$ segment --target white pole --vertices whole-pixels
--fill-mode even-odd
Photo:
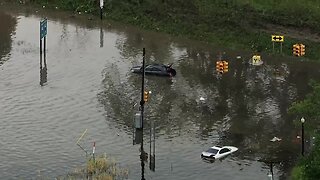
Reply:
[[[104,0],[100,0],[100,8],[102,9],[104,5]]]
[[[93,160],[95,163],[95,141],[93,144]]]

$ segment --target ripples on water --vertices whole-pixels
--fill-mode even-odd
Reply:
[[[3,179],[29,179],[37,177],[39,173],[45,176],[54,177],[68,173],[85,162],[85,153],[74,143],[84,130],[88,128],[88,133],[81,142],[82,146],[91,151],[93,141],[97,142],[97,153],[106,153],[115,158],[121,166],[128,168],[130,179],[140,179],[139,145],[132,146],[132,118],[137,109],[134,105],[139,102],[140,76],[130,74],[130,67],[139,64],[142,58],[141,50],[144,46],[147,51],[147,62],[173,63],[178,73],[176,78],[146,77],[146,89],[152,91],[151,99],[146,106],[146,128],[150,128],[150,122],[154,121],[156,125],[156,172],[149,171],[147,162],[145,175],[147,179],[228,179],[252,179],[267,178],[268,166],[258,161],[259,158],[273,158],[272,152],[278,158],[285,161],[296,155],[300,148],[295,144],[289,143],[294,132],[293,125],[288,121],[285,110],[296,97],[307,91],[297,80],[304,82],[316,72],[311,70],[306,77],[294,78],[300,71],[295,64],[277,63],[281,61],[267,56],[268,63],[263,67],[248,67],[240,60],[235,60],[236,52],[228,52],[224,55],[230,60],[230,71],[221,77],[215,73],[215,57],[222,49],[184,40],[174,40],[170,37],[120,26],[103,26],[103,30],[97,27],[99,22],[79,18],[73,22],[65,19],[53,18],[48,14],[47,64],[48,82],[43,86],[39,85],[38,29],[40,17],[19,15],[12,13],[14,23],[10,30],[11,38],[11,50],[2,51],[1,60],[7,61],[1,66],[0,77],[0,118],[1,155],[0,173]],[[223,160],[212,164],[200,160],[201,151],[215,144],[239,146],[239,151]],[[276,164],[275,173],[277,177],[284,178],[290,166]],[[287,145],[270,145],[269,139],[279,134]],[[148,129],[145,134],[146,151],[149,152]],[[0,14],[0,19],[11,18],[11,16]],[[274,66],[280,68],[274,73]],[[206,100],[201,102],[200,96]]]

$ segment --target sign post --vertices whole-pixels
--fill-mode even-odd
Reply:
[[[273,45],[273,54],[274,52],[274,41],[272,41]]]
[[[100,18],[102,21],[103,8],[104,4],[104,0],[100,0]]]
[[[47,20],[46,18],[40,21],[40,85],[42,86],[47,80],[47,72],[46,55],[46,44],[47,26]],[[42,50],[43,52],[43,56],[44,62],[43,60],[44,66],[42,69]],[[42,40],[43,38],[43,42],[42,44]],[[43,43],[43,48],[42,46]]]
[[[272,34],[271,39],[273,43],[273,53],[274,51],[274,42],[280,42],[280,51],[282,54],[282,44],[284,41],[284,36],[278,35],[273,35]]]

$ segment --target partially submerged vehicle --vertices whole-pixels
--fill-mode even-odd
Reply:
[[[168,76],[175,76],[176,74],[176,70],[172,68],[172,64],[168,65],[160,64],[150,64],[145,66],[145,74],[148,75]],[[131,72],[135,73],[142,74],[142,66],[135,66],[131,68]]]
[[[219,159],[224,157],[238,150],[238,148],[237,147],[229,146],[222,146],[224,147],[218,146],[214,146],[212,147],[211,147],[207,150],[202,152],[201,154],[201,158],[205,158],[211,160]]]

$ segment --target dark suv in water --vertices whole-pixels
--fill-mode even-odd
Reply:
[[[172,67],[171,68],[172,64],[168,65],[160,64],[150,64],[145,66],[145,74],[150,75],[168,76],[174,76],[176,75],[176,71]],[[131,72],[136,73],[142,74],[142,66],[134,66],[131,70]]]

